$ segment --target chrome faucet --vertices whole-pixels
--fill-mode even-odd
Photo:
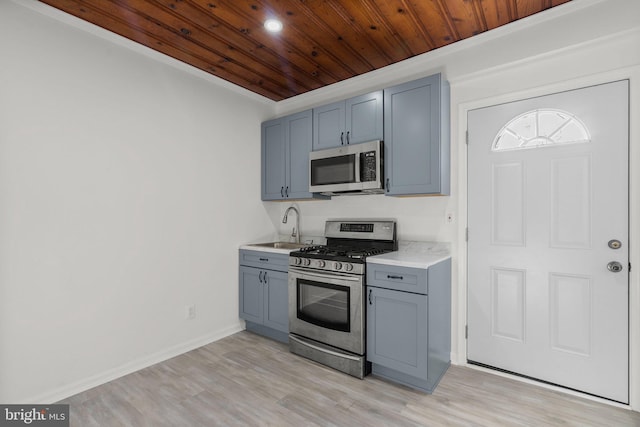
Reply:
[[[285,212],[284,216],[282,220],[282,224],[287,223],[288,217],[289,212],[292,210],[296,213],[296,225],[293,229],[291,236],[296,238],[296,243],[300,244],[300,236],[299,223],[300,215],[298,210],[294,206],[290,206]]]

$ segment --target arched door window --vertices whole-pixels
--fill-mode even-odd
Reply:
[[[497,151],[534,148],[570,144],[591,142],[591,138],[587,128],[579,118],[565,111],[554,109],[536,109],[522,114],[509,121],[497,134],[492,145],[492,151]]]

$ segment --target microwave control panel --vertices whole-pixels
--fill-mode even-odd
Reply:
[[[360,153],[361,169],[361,181],[364,182],[376,181],[376,151],[368,151],[370,152]]]

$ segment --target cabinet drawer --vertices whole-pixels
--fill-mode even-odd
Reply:
[[[284,254],[277,254],[272,252],[247,250],[241,249],[239,255],[240,259],[239,260],[240,265],[260,268],[287,272],[288,270],[289,255]]]
[[[367,264],[367,285],[377,287],[421,294],[428,294],[428,289],[427,269],[401,267],[377,264]]]

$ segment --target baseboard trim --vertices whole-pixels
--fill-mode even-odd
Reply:
[[[24,402],[44,404],[51,404],[116,379],[158,363],[180,355],[238,332],[244,330],[244,325],[239,323],[234,326],[219,330],[176,345],[154,353],[147,356],[136,359],[117,367],[92,376],[34,396],[30,398],[24,399]]]

